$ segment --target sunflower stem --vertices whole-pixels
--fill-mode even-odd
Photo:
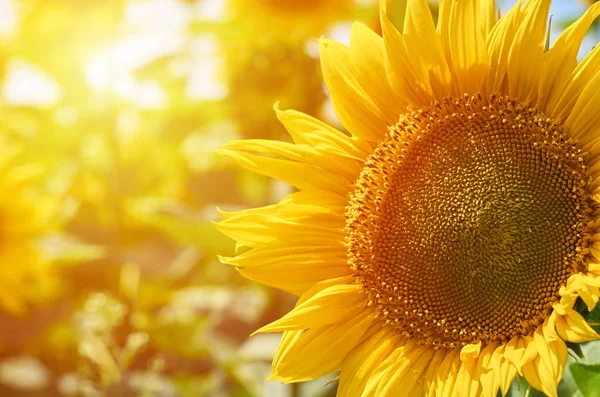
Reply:
[[[291,385],[291,397],[299,397],[300,395],[300,384],[298,383],[294,383],[292,384]]]

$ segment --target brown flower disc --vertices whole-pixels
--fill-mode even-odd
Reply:
[[[451,348],[475,341],[486,343],[532,332],[544,320],[559,297],[558,292],[570,276],[586,267],[583,249],[587,243],[591,209],[585,154],[566,136],[562,126],[539,111],[502,97],[465,97],[446,100],[402,117],[368,159],[355,185],[348,208],[346,228],[349,260],[359,281],[386,322],[420,343]]]

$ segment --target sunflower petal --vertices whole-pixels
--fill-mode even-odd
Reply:
[[[279,159],[238,151],[223,149],[218,152],[233,159],[241,166],[253,172],[283,181],[302,190],[318,189],[330,191],[345,195],[349,188],[347,180],[340,178],[337,174],[325,171],[312,164],[303,162]]]
[[[517,374],[517,370],[515,366],[510,363],[505,357],[504,354],[506,346],[502,344],[494,351],[491,361],[491,363],[494,372],[497,378],[499,383],[500,389],[502,395],[506,395],[514,378],[515,378]]]
[[[310,145],[302,144],[294,144],[286,142],[255,139],[249,139],[241,141],[233,141],[226,144],[223,148],[240,152],[251,152],[279,156],[295,161],[311,164],[334,175],[339,179],[344,181],[344,186],[350,186],[362,168],[361,163],[349,158],[332,153],[323,153],[318,151]]]
[[[508,78],[508,94],[514,98],[521,98],[523,102],[530,102],[537,96],[537,92],[539,75],[541,69],[545,43],[548,17],[551,0],[531,0],[526,3],[523,9],[524,14],[523,19],[516,32],[514,40],[508,54],[507,72]]]
[[[397,121],[399,115],[405,111],[407,103],[401,99],[398,93],[394,92],[390,85],[385,71],[384,60],[385,53],[384,42],[382,38],[365,25],[357,22],[353,24],[351,31],[350,44],[350,48],[353,62],[356,66],[356,76],[362,87],[369,96],[376,102],[381,110],[389,113],[386,117],[387,120]]]
[[[377,393],[380,383],[389,383],[389,377],[391,374],[388,370],[391,366],[396,365],[405,354],[408,354],[416,349],[416,342],[408,337],[407,339],[401,339],[396,347],[386,359],[378,363],[377,367],[372,372],[371,377],[368,381],[361,397],[375,397],[379,395]]]
[[[303,330],[338,323],[349,320],[359,315],[364,310],[367,301],[361,287],[356,284],[339,284],[325,288],[301,302],[291,311],[281,318],[259,329],[254,333],[279,332],[293,330]]]
[[[596,71],[584,87],[574,105],[569,117],[566,119],[564,124],[570,134],[579,140],[581,145],[593,144],[598,142],[598,131],[600,131],[600,115],[597,109],[597,104],[600,99],[600,91],[598,88],[600,85],[600,71]]]
[[[489,73],[487,87],[487,93],[505,92],[508,90],[507,83],[508,55],[512,44],[515,38],[516,32],[523,18],[523,13],[521,9],[522,4],[522,0],[519,0],[510,10],[510,11],[496,23],[487,37],[486,42],[489,54]]]
[[[424,395],[427,395],[429,397],[434,397],[436,394],[436,387],[437,385],[436,381],[438,373],[442,367],[442,365],[447,356],[453,354],[445,349],[438,349],[432,358],[427,371],[424,378]]]
[[[291,293],[298,296],[303,293],[313,285],[321,281],[351,274],[351,270],[346,261],[343,247],[337,247],[325,244],[304,245],[300,247],[295,246],[286,241],[276,241],[256,249],[252,249],[235,257],[229,258],[220,258],[221,262],[237,267],[239,272],[247,278]]]
[[[567,357],[567,350],[566,346],[562,340],[549,341],[541,328],[548,327],[547,322],[543,326],[538,328],[534,334],[534,341],[540,360],[540,364],[537,368],[537,371],[544,388],[543,390],[548,394],[555,393],[559,382],[562,376]]]
[[[455,387],[458,388],[458,395],[468,397],[475,397],[481,394],[480,389],[480,385],[477,379],[478,366],[478,357],[468,356],[464,359],[461,359],[462,363],[457,374],[456,385]]]
[[[342,365],[341,374],[337,397],[353,397],[359,395],[363,392],[371,378],[374,369],[392,353],[397,348],[400,343],[400,336],[396,334],[394,330],[381,329],[372,336],[366,340],[350,353]]]
[[[343,245],[343,236],[340,225],[336,222],[330,223],[317,223],[319,218],[309,218],[304,220],[286,219],[279,216],[270,215],[263,213],[246,213],[242,211],[233,216],[215,224],[216,228],[226,235],[247,247],[255,247],[277,241],[283,234],[288,239],[294,240],[298,243],[308,244],[309,245],[322,240],[333,246]]]
[[[560,96],[572,78],[572,74],[577,66],[577,56],[580,46],[585,35],[596,18],[600,17],[600,3],[596,3],[589,7],[585,14],[569,27],[558,37],[551,49],[544,54],[543,59],[543,66],[541,70],[540,81],[538,92],[538,106],[546,110],[547,114],[554,117],[557,102]]]
[[[356,80],[350,51],[348,47],[330,40],[321,39],[320,46],[321,63],[324,80],[332,100],[335,113],[345,128],[355,136],[369,141],[378,142],[386,134],[388,125],[394,125],[396,120],[392,119],[386,120],[385,115],[364,91]]]
[[[436,379],[436,396],[447,397],[455,396],[458,392],[456,387],[456,379],[461,366],[460,349],[453,349],[446,357],[440,366]]]
[[[488,52],[482,27],[486,25],[490,16],[480,0],[474,0],[454,1],[446,0],[440,2],[440,7],[438,31],[440,35],[447,54],[452,63],[454,76],[458,90],[454,94],[461,95],[465,93],[472,94],[482,92],[487,75],[488,61]]]
[[[477,380],[481,385],[483,397],[496,397],[501,383],[500,378],[501,374],[495,372],[494,364],[494,360],[498,360],[501,358],[496,354],[495,354],[498,349],[498,343],[491,343],[482,351],[479,358]]]
[[[549,114],[558,119],[562,120],[568,117],[573,111],[575,104],[578,100],[583,90],[600,68],[600,46],[596,46],[592,50],[576,67],[566,87],[560,92],[553,96],[552,101],[549,105],[547,110]]]
[[[362,162],[372,150],[368,143],[355,137],[350,137],[325,123],[304,113],[293,110],[280,110],[276,103],[275,108],[277,117],[284,126],[295,142],[299,144],[307,144],[322,152],[333,153]]]
[[[410,60],[410,55],[404,38],[393,25],[389,19],[383,7],[380,14],[381,25],[385,48],[385,55],[384,59],[386,72],[392,89],[400,95],[402,95],[402,100],[413,105],[419,105],[426,106],[430,104],[433,97],[428,93],[427,89],[418,77],[419,73],[414,67]]]
[[[573,310],[569,310],[565,315],[556,315],[556,330],[558,334],[563,340],[575,343],[582,343],[600,339],[600,337],[587,323],[581,315]]]
[[[407,3],[404,25],[403,36],[407,50],[412,56],[408,58],[412,63],[415,71],[422,71],[419,74],[419,81],[422,81],[426,89],[438,98],[442,98],[450,95],[452,82],[451,73],[441,43],[439,36],[436,31],[432,16],[427,1],[423,0],[409,0]]]
[[[347,198],[331,192],[323,190],[319,191],[297,191],[287,196],[281,200],[280,204],[303,205],[308,205],[312,207],[323,207],[333,213],[342,214],[344,213],[348,202]]]
[[[280,381],[284,383],[299,382],[314,379],[339,370],[345,358],[359,343],[373,321],[371,311],[364,311],[361,315],[342,323],[313,328],[307,331],[290,331],[293,339],[285,345],[281,345],[273,364],[273,373],[270,379]]]
[[[541,379],[538,371],[540,367],[540,358],[536,357],[533,361],[526,363],[522,368],[523,375],[531,387],[532,387],[538,390],[546,392],[544,385]],[[556,397],[556,389],[554,392],[550,394],[552,397]]]
[[[387,363],[381,365],[388,366],[382,374],[383,381],[378,383],[375,395],[380,396],[405,395],[405,396],[416,395],[422,395],[422,384],[425,372],[435,352],[434,349],[428,346],[421,346],[413,349],[399,348],[390,358],[396,355],[396,359],[392,359]]]

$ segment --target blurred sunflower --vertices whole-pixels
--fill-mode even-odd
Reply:
[[[20,165],[17,161],[17,150],[4,141],[0,163],[0,298],[0,310],[13,315],[23,314],[29,304],[39,304],[51,297],[57,292],[58,283],[50,263],[45,257],[41,248],[40,240],[48,235],[51,230],[51,214],[56,209],[54,201],[38,195],[32,187],[32,178],[38,174],[39,169],[34,166]]]
[[[241,22],[259,37],[263,35],[271,35],[277,37],[283,36],[287,39],[310,36],[317,36],[323,33],[325,28],[331,23],[348,17],[354,5],[354,0],[306,0],[302,1],[292,0],[228,0],[228,13],[237,21]]]
[[[320,76],[319,60],[306,53],[304,45],[284,42],[265,44],[225,40],[225,54],[226,79],[229,92],[226,103],[243,136],[250,138],[280,138],[284,132],[282,127],[277,123],[272,114],[272,104],[276,101],[280,101],[282,106],[291,107],[311,115],[316,115],[320,112],[325,100],[325,96]],[[248,106],[252,106],[252,112],[248,111]]]
[[[350,136],[297,111],[277,111],[277,115],[296,143],[255,140],[228,143],[224,152],[244,167],[288,183],[300,189],[276,205],[226,214],[217,227],[248,250],[221,261],[237,267],[244,276],[301,296],[294,311],[257,332],[285,332],[273,364],[273,378],[285,383],[304,381],[341,370],[338,396],[474,395],[495,396],[499,390],[505,394],[516,375],[523,376],[533,388],[555,397],[567,358],[567,343],[580,343],[600,338],[583,317],[596,306],[600,295],[600,195],[600,112],[600,45],[578,64],[576,56],[585,33],[600,13],[600,5],[594,5],[545,51],[550,0],[519,2],[501,19],[492,0],[441,1],[437,29],[425,0],[409,0],[402,34],[391,24],[381,1],[382,39],[360,23],[353,26],[350,47],[322,39],[321,60],[324,78],[337,115]]]

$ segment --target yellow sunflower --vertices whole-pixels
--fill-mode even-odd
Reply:
[[[282,37],[288,39],[322,34],[328,25],[340,19],[347,18],[354,5],[354,0],[228,0],[227,11],[230,16],[235,19],[236,25],[240,23],[252,30],[254,34]]]
[[[32,178],[40,174],[37,167],[19,164],[17,160],[17,150],[2,140],[2,152],[0,156],[0,311],[13,315],[22,315],[29,305],[42,303],[57,292],[58,283],[50,262],[46,259],[41,246],[41,239],[47,236],[51,229],[51,215],[56,208],[53,200],[40,196],[33,187]]]
[[[282,106],[291,107],[308,114],[315,115],[320,112],[326,99],[322,85],[319,60],[306,53],[304,45],[284,42],[261,44],[241,41],[224,42],[225,54],[225,72],[223,77],[229,88],[228,96],[225,101],[233,119],[237,122],[241,133],[247,138],[280,138],[285,131],[273,116],[272,104],[279,100]],[[251,105],[253,111],[248,111]]]
[[[274,361],[272,379],[288,382],[306,381],[340,370],[338,396],[495,396],[498,391],[505,394],[516,375],[524,377],[532,387],[554,397],[567,359],[567,342],[580,343],[600,338],[583,318],[580,301],[590,310],[597,305],[600,289],[600,45],[578,64],[577,51],[587,30],[600,13],[600,5],[594,5],[545,51],[550,0],[519,2],[501,19],[492,0],[441,1],[436,28],[425,0],[409,0],[402,34],[391,24],[381,1],[382,38],[359,23],[353,27],[350,47],[322,39],[321,59],[324,78],[336,112],[349,136],[297,111],[276,111],[295,142],[245,141],[228,143],[224,152],[246,168],[289,183],[299,189],[276,205],[225,214],[218,229],[239,242],[240,255],[221,259],[249,278],[300,296],[296,309],[258,332],[285,332]]]

